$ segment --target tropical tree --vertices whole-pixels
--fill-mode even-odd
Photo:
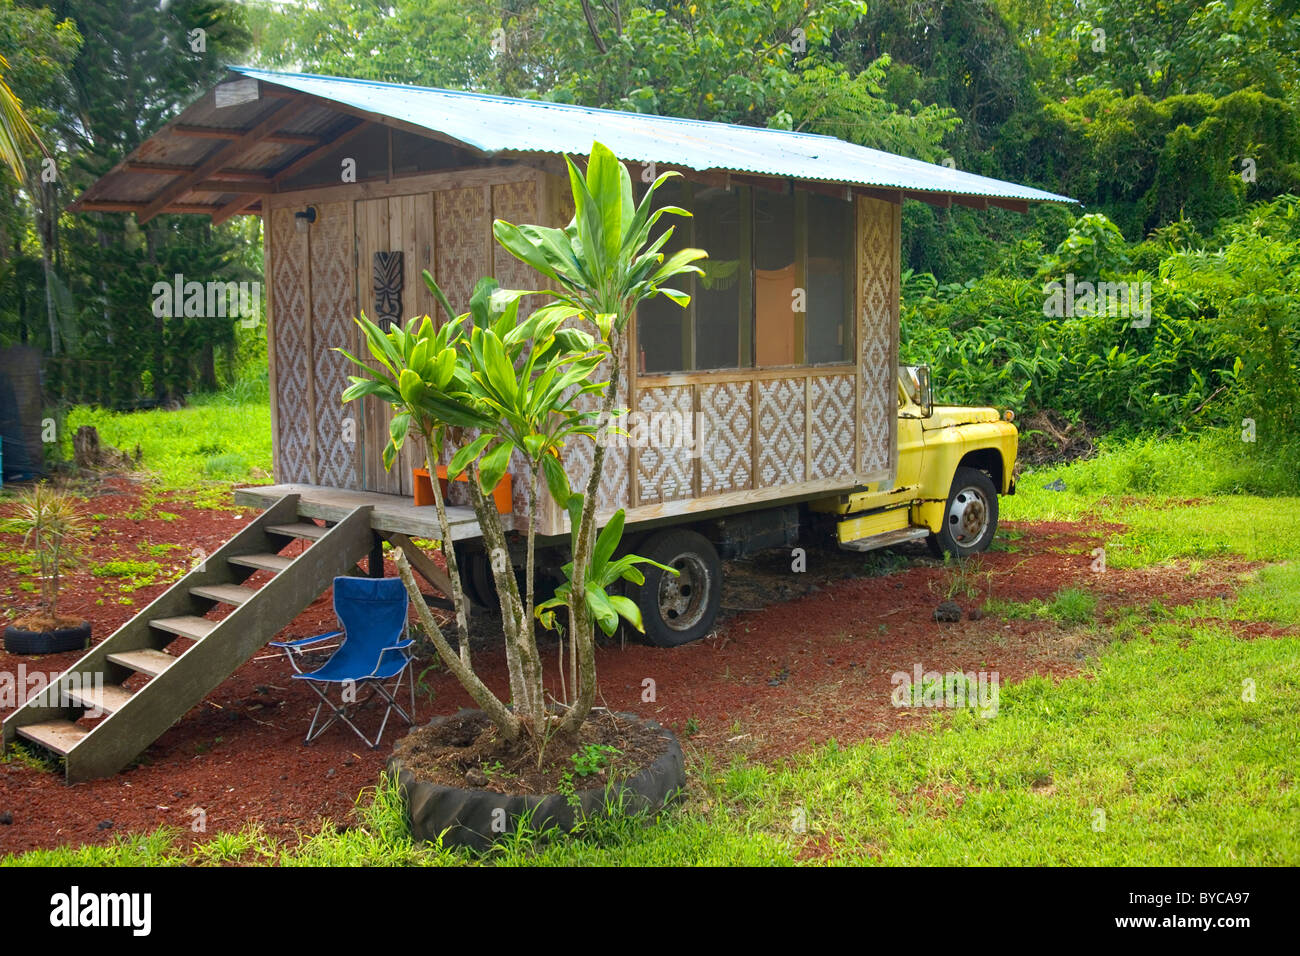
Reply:
[[[707,256],[704,251],[686,247],[666,259],[660,251],[675,231],[670,226],[651,242],[650,232],[663,214],[689,215],[674,205],[653,209],[653,195],[674,173],[660,174],[637,205],[627,169],[606,146],[594,142],[585,174],[566,156],[575,209],[574,219],[565,227],[516,226],[497,219],[493,232],[501,246],[552,282],[549,294],[597,331],[610,356],[611,378],[604,391],[600,421],[610,421],[622,371],[621,351],[628,322],[638,303],[662,294],[684,308],[690,297],[664,284],[679,276],[703,271],[692,263]],[[574,732],[588,714],[596,696],[594,622],[599,621],[603,630],[612,630],[612,611],[623,615],[631,609],[602,599],[601,580],[613,571],[608,562],[618,542],[595,534],[599,490],[607,444],[597,441],[585,493],[571,493],[557,480],[550,490],[571,517],[573,562],[565,568],[569,582],[564,594],[578,665],[578,685],[575,700],[564,715],[560,731]],[[608,526],[621,529],[621,512]],[[630,567],[633,582],[640,572]]]
[[[9,67],[7,59],[0,54],[0,159],[12,172],[15,178],[22,182],[26,177],[24,155],[27,148],[36,146],[45,152],[45,147],[24,113],[21,102],[4,79]]]
[[[607,148],[595,143],[585,176],[570,162],[570,181],[578,214],[564,230],[495,222],[497,240],[560,287],[540,293],[501,289],[493,278],[479,280],[466,312],[437,329],[428,316],[385,332],[362,315],[358,320],[377,369],[344,351],[366,374],[352,377],[344,401],[375,395],[395,409],[383,463],[389,468],[411,432],[424,440],[430,476],[445,450],[454,450],[446,472],[451,480],[467,472],[471,499],[487,547],[501,611],[512,708],[495,695],[474,672],[468,637],[468,616],[448,515],[439,482],[431,482],[451,588],[458,648],[454,649],[421,598],[405,554],[397,555],[399,571],[438,654],[506,739],[529,738],[540,757],[553,733],[577,730],[591,709],[595,690],[593,621],[609,635],[622,619],[640,630],[642,621],[634,601],[608,591],[619,580],[641,585],[640,556],[615,557],[623,526],[622,510],[613,515],[599,535],[595,535],[596,497],[605,454],[599,431],[612,413],[620,370],[618,347],[633,307],[648,295],[665,294],[684,305],[687,296],[661,285],[704,254],[688,249],[665,261],[659,250],[672,233],[649,243],[649,230],[664,212],[685,213],[670,206],[652,211],[653,195],[666,176],[656,181],[639,204],[633,202],[629,173]],[[579,683],[562,715],[553,714],[546,699],[534,625],[539,616],[550,627],[558,606],[568,607],[571,638],[579,664]],[[535,531],[543,484],[570,516],[573,559],[564,569],[567,580],[550,600],[537,605]],[[515,455],[522,459],[527,480],[528,525],[522,594],[503,527],[491,495]],[[586,494],[573,493],[559,455],[571,440],[595,441],[594,463]],[[428,272],[424,279],[447,315],[456,313]],[[536,293],[551,300],[524,317],[522,299]],[[608,364],[612,378],[601,382],[599,370]],[[587,322],[596,333],[564,324]]]

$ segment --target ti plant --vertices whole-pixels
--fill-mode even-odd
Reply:
[[[16,514],[0,523],[0,530],[24,534],[23,545],[35,551],[40,570],[41,601],[52,623],[57,625],[57,606],[63,569],[68,566],[77,546],[84,542],[87,521],[79,511],[74,496],[54,490],[46,483],[40,483],[20,495]]]
[[[566,227],[554,228],[494,222],[494,235],[503,248],[545,277],[553,286],[546,293],[595,328],[610,357],[611,378],[604,390],[600,421],[610,421],[622,371],[622,352],[627,323],[640,302],[663,294],[682,307],[688,304],[688,295],[665,284],[686,273],[703,274],[695,262],[706,257],[704,250],[683,248],[666,260],[660,251],[672,237],[672,226],[651,241],[651,231],[663,214],[690,215],[674,205],[654,208],[654,194],[674,173],[663,173],[650,185],[639,204],[634,201],[630,174],[610,149],[597,142],[593,144],[585,173],[566,157],[576,215]],[[595,524],[606,446],[597,440],[585,493],[573,493],[563,486],[552,485],[550,490],[571,519],[573,562],[565,568],[568,579],[564,592],[578,667],[578,692],[559,729],[575,732],[590,711],[596,692],[594,622],[610,622],[609,607],[594,593],[605,586],[594,583],[609,569],[592,567],[602,553],[607,562],[621,538],[622,512],[608,523],[617,530],[605,548],[598,546]],[[632,567],[620,575],[635,583],[639,573]],[[622,616],[626,606],[614,603],[613,610]]]
[[[585,176],[569,163],[577,215],[565,230],[494,223],[497,240],[561,287],[540,293],[501,289],[491,277],[478,281],[467,312],[437,328],[428,316],[384,331],[362,316],[358,320],[377,367],[343,352],[364,371],[342,395],[345,402],[373,394],[395,409],[383,463],[390,468],[410,432],[424,439],[430,476],[446,448],[453,450],[447,477],[468,473],[471,500],[484,537],[501,608],[512,706],[508,707],[476,676],[470,655],[467,607],[440,482],[431,480],[456,617],[458,650],[453,649],[419,594],[405,555],[398,551],[397,565],[423,624],[444,661],[507,740],[526,735],[539,752],[556,733],[576,730],[588,716],[595,694],[593,621],[611,634],[620,616],[640,629],[641,619],[633,602],[605,590],[619,578],[641,584],[638,556],[612,558],[621,537],[623,513],[614,514],[598,538],[594,532],[595,500],[605,453],[597,431],[611,413],[619,373],[618,349],[630,312],[640,300],[661,292],[684,304],[685,295],[659,286],[663,280],[689,270],[699,252],[680,253],[666,264],[658,251],[671,233],[648,244],[649,229],[667,208],[651,212],[651,198],[664,177],[655,182],[639,206],[632,206],[630,177],[608,148],[596,144]],[[574,559],[555,599],[535,605],[535,528],[543,481],[550,494],[571,516]],[[545,700],[542,665],[535,638],[536,619],[551,627],[558,605],[566,605],[580,670],[579,690],[561,715],[552,715]],[[514,458],[523,462],[528,506],[523,595],[515,574],[502,521],[490,496]],[[594,464],[586,495],[573,493],[559,453],[574,439],[595,442]],[[521,319],[521,300],[527,295],[548,295],[551,300]],[[423,278],[448,316],[457,314],[427,271]],[[600,370],[607,362],[613,370],[611,381],[600,381]],[[586,320],[596,333],[563,325]],[[519,252],[544,247],[529,258]]]

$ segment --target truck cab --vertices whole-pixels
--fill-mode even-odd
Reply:
[[[863,551],[924,538],[934,554],[963,558],[988,548],[996,532],[999,495],[1014,494],[1014,472],[1019,436],[1009,411],[1004,414],[991,407],[935,405],[927,366],[902,366],[899,371],[897,424],[898,466],[894,480],[809,503],[810,511],[841,516],[835,527],[840,547]]]

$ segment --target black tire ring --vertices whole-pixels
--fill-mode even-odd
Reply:
[[[656,722],[630,713],[615,715],[655,730],[668,743],[664,753],[634,777],[609,789],[609,802],[605,786],[576,792],[580,807],[576,812],[565,795],[521,795],[447,786],[419,780],[393,755],[387,763],[387,773],[396,775],[405,801],[407,818],[414,840],[436,842],[444,830],[441,844],[483,850],[504,833],[493,831],[494,811],[504,810],[506,832],[513,832],[521,815],[531,813],[530,826],[539,831],[555,826],[565,832],[572,831],[579,817],[599,817],[621,800],[626,813],[655,812],[669,803],[685,785],[684,756],[675,736]],[[431,727],[453,718],[445,716],[434,718]],[[464,709],[455,716],[462,717],[479,712]]]
[[[31,631],[10,625],[4,630],[4,644],[6,652],[18,655],[33,655],[59,653],[76,650],[83,650],[88,646],[91,636],[91,626],[88,621],[74,627],[56,629],[52,631]]]

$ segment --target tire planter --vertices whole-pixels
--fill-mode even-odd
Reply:
[[[72,628],[61,628],[49,631],[31,631],[10,625],[4,630],[4,647],[7,652],[18,655],[50,654],[84,649],[88,646],[91,636],[91,626],[89,622],[84,622]]]
[[[435,843],[441,833],[443,845],[484,850],[501,835],[503,819],[505,832],[512,832],[520,816],[531,812],[531,826],[541,831],[554,826],[568,833],[581,817],[602,816],[608,809],[606,785],[576,792],[579,807],[575,808],[564,794],[509,794],[477,789],[455,787],[419,780],[394,756],[387,762],[388,773],[396,775],[405,800],[407,817],[414,839]],[[685,783],[684,756],[674,735],[654,721],[622,712],[616,716],[637,723],[658,733],[668,743],[663,754],[633,777],[610,788],[609,796],[617,803],[621,795],[625,811],[633,813],[643,810],[653,813],[670,802]],[[428,726],[436,726],[451,717],[436,717]],[[478,712],[463,710],[457,716]]]

